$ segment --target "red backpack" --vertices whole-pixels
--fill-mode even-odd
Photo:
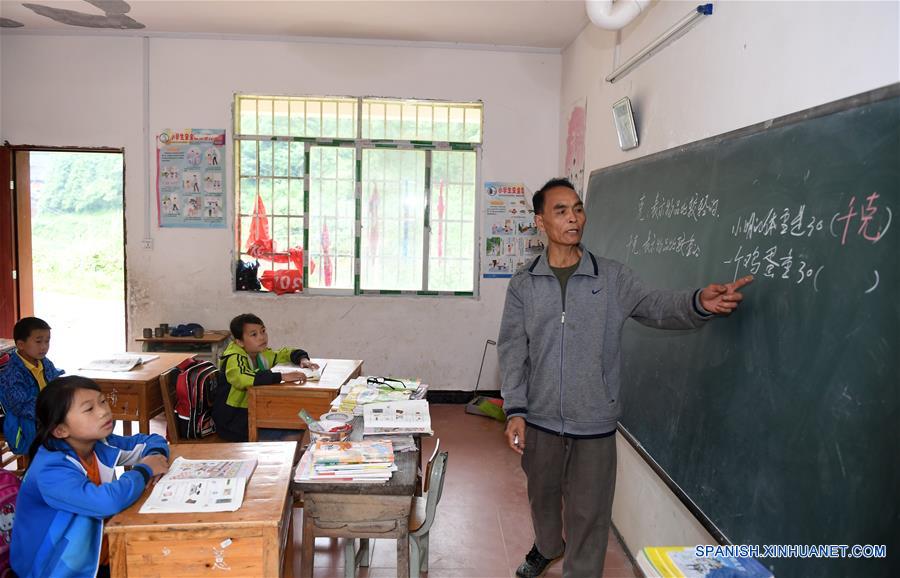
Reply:
[[[10,553],[10,544],[15,515],[16,502],[21,482],[17,476],[8,470],[0,470],[0,578],[5,578],[13,575],[9,565]]]
[[[177,366],[176,396],[175,411],[179,436],[188,439],[200,439],[216,432],[212,416],[213,401],[218,383],[218,368],[211,362],[193,358],[184,361]]]

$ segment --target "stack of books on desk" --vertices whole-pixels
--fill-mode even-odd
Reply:
[[[319,440],[304,454],[297,468],[295,479],[302,482],[343,483],[358,483],[362,482],[381,483],[388,481],[396,469],[392,443],[388,441],[335,442]]]

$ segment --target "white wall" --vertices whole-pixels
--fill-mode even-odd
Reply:
[[[522,181],[535,188],[556,172],[559,154],[557,141],[561,55],[548,53],[507,52],[427,47],[262,41],[154,38],[150,40],[149,124],[150,154],[143,158],[143,39],[118,37],[36,36],[7,33],[2,36],[0,138],[16,144],[125,147],[129,334],[159,323],[197,321],[208,328],[226,328],[230,317],[249,310],[259,315],[268,325],[273,345],[300,345],[318,357],[362,357],[367,373],[418,376],[440,389],[472,389],[486,338],[497,338],[506,280],[483,280],[479,298],[316,297],[245,294],[232,292],[233,217],[225,230],[157,229],[156,200],[152,201],[151,224],[154,249],[143,249],[146,196],[145,161],[155,168],[153,136],[166,128],[227,128],[232,135],[231,106],[235,92],[282,95],[363,95],[483,101],[485,105],[482,179]],[[497,390],[496,351],[490,352],[481,388]],[[235,180],[228,174],[229,191]]]
[[[613,70],[617,36],[589,25],[564,52],[560,144],[565,147],[565,117],[572,102],[587,97],[586,173],[601,168],[900,81],[900,51],[898,47],[900,13],[897,2],[748,2],[716,1],[713,15],[612,85],[603,79]],[[620,439],[617,491],[613,519],[632,553],[647,545],[713,543],[711,538],[627,443]],[[659,2],[620,33],[620,64],[689,12],[697,2]],[[641,145],[625,153],[618,149],[610,105],[626,95],[633,103]]]

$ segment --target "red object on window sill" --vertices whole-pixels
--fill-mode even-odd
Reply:
[[[289,293],[299,292],[303,290],[302,272],[297,270],[292,269],[290,270],[267,270],[261,275],[259,279],[262,286],[278,295]]]

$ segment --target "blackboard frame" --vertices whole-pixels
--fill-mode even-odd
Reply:
[[[821,117],[900,96],[900,82],[870,91],[772,119],[669,149],[592,171],[589,176],[589,181],[608,172],[667,158],[705,146],[739,138]],[[586,194],[584,202],[587,207],[590,203],[590,196]]]

